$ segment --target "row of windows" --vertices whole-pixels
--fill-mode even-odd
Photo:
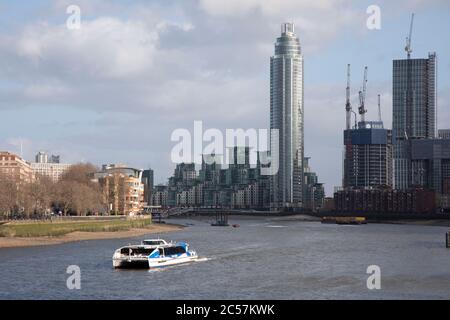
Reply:
[[[0,160],[5,161],[15,161],[16,159],[16,157],[14,156],[2,156],[1,155]]]
[[[0,166],[16,166],[19,165],[15,162],[11,163],[5,162],[0,162]]]

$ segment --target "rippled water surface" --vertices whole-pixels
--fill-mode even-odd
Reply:
[[[114,250],[122,245],[138,242],[146,237],[126,239],[84,241],[59,245],[27,248],[0,249],[0,299],[339,299],[450,299],[450,249],[445,249],[445,234],[449,228],[441,227],[372,224],[360,226],[325,225],[315,222],[306,222],[248,218],[235,218],[229,222],[241,224],[239,228],[225,227],[210,227],[208,219],[184,220],[170,220],[175,223],[190,224],[185,230],[161,235],[168,240],[186,240],[203,258],[199,262],[154,271],[142,270],[114,270],[111,259]],[[66,286],[66,268],[70,265],[78,265],[81,269],[81,290],[69,290]],[[366,286],[367,277],[366,270],[369,265],[378,265],[381,269],[381,290],[368,290]]]

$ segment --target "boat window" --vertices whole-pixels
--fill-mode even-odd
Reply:
[[[122,248],[121,250],[121,254],[128,255],[130,254],[130,250],[131,251],[131,255],[150,255],[153,251],[152,249],[140,248]]]
[[[143,243],[145,245],[158,245],[163,244],[163,241],[159,240],[144,240]]]
[[[184,247],[180,246],[174,246],[176,247],[172,247],[164,248],[164,252],[166,256],[181,254],[186,253],[186,251]]]
[[[150,255],[153,251],[152,249],[142,248],[137,248],[133,249],[133,254],[136,255]]]

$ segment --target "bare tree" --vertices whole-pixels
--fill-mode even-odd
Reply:
[[[71,208],[72,204],[73,190],[72,192],[73,186],[73,182],[65,181],[60,181],[57,185],[54,196],[54,202],[55,206],[59,208],[65,216],[66,215],[67,215]]]
[[[54,183],[49,177],[43,176],[37,176],[33,182],[29,183],[20,183],[16,181],[8,175],[0,173],[0,217],[8,219],[13,214],[20,214],[24,217],[28,217],[37,215],[42,216],[48,213],[53,207],[57,207],[65,214],[69,214],[85,215],[91,212],[98,212],[105,208],[100,186],[92,180],[93,173],[98,169],[91,164],[78,164],[70,167],[58,182]]]
[[[93,184],[92,179],[92,175],[97,171],[98,171],[96,167],[89,163],[85,163],[87,164],[77,164],[73,165],[62,175],[61,180],[62,181],[66,181],[77,182],[82,184],[89,185]]]
[[[51,207],[55,196],[55,185],[49,177],[45,176],[37,176],[34,182],[24,185],[22,192],[20,192],[20,201],[24,209],[24,213],[28,215],[34,214],[43,215],[47,213]]]
[[[17,211],[18,207],[18,186],[12,178],[8,175],[0,172],[0,213],[4,219],[8,219],[11,215]]]
[[[58,202],[65,213],[69,212],[84,216],[90,212],[99,212],[104,206],[102,199],[101,191],[97,183],[93,182],[92,179],[93,173],[97,171],[97,168],[91,164],[78,164],[71,167],[63,176],[58,188]]]

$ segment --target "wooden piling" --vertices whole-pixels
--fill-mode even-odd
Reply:
[[[446,248],[450,248],[450,232],[447,232],[446,235]]]

